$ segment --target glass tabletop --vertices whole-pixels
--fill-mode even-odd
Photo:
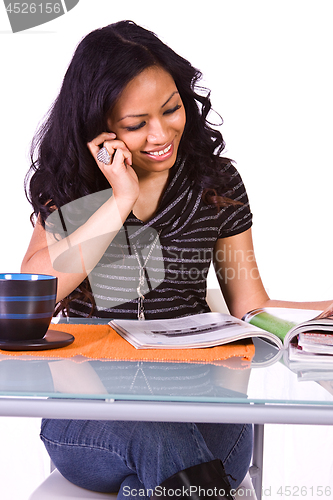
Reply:
[[[69,358],[35,358],[27,356],[14,357],[9,354],[0,354],[0,396],[13,397],[57,398],[95,400],[152,401],[196,402],[216,403],[244,403],[322,405],[333,406],[333,370],[309,369],[296,370],[289,366],[285,356],[274,347],[261,339],[254,339],[255,347],[255,356],[250,366],[241,368],[236,360],[212,364],[202,363],[95,360],[81,357]],[[81,321],[70,321],[77,324]]]

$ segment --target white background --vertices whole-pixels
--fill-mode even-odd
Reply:
[[[14,272],[19,270],[32,230],[29,219],[31,209],[25,198],[23,187],[24,176],[29,166],[30,141],[40,121],[57,95],[66,68],[77,44],[84,35],[96,28],[123,19],[130,19],[150,29],[204,73],[204,85],[211,89],[213,106],[223,117],[225,123],[221,129],[227,144],[226,154],[234,159],[246,185],[254,218],[253,234],[257,258],[264,283],[271,297],[288,300],[333,300],[333,268],[330,264],[332,244],[332,205],[333,155],[332,149],[333,121],[332,23],[333,9],[331,0],[308,1],[304,0],[208,0],[204,2],[132,0],[80,0],[79,4],[67,14],[45,25],[20,33],[12,34],[4,7],[0,4],[0,49],[1,63],[0,124],[1,166],[0,225],[1,231],[0,272]],[[26,500],[29,490],[46,473],[45,458],[38,442],[38,422],[3,419],[0,431],[0,479],[2,500]],[[332,459],[311,451],[310,445],[297,452],[298,444],[292,440],[286,449],[288,464],[278,455],[280,464],[277,473],[272,473],[271,455],[267,450],[266,487],[274,484],[302,486],[302,477],[315,477],[314,485],[328,486]],[[330,428],[312,429],[290,427],[285,432],[277,426],[269,436],[276,435],[277,454],[285,442],[298,431],[316,443],[322,435],[332,440]],[[11,439],[18,439],[11,445],[23,454],[20,462],[9,454]],[[24,490],[17,485],[18,473],[23,476]],[[18,471],[21,462],[25,464],[25,472]],[[29,446],[29,452],[24,456],[24,449]],[[30,440],[37,441],[34,449]]]

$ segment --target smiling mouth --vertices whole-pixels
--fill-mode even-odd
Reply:
[[[144,152],[145,154],[157,157],[167,154],[171,149],[172,145],[172,143],[165,148],[161,150],[157,151],[152,151],[150,152],[146,151]]]

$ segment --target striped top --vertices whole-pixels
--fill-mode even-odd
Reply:
[[[215,243],[218,239],[238,234],[250,228],[252,224],[252,217],[245,188],[240,175],[232,164],[225,168],[225,173],[228,177],[228,197],[236,201],[241,201],[242,205],[224,207],[218,210],[215,206],[205,204],[202,199],[202,191],[193,187],[186,174],[186,163],[175,164],[170,173],[170,181],[157,212],[149,221],[143,222],[130,213],[122,229],[116,236],[98,264],[90,274],[89,280],[97,306],[92,313],[90,304],[76,298],[70,302],[68,314],[73,317],[116,318],[137,319],[138,309],[138,291],[140,272],[142,272],[140,291],[144,296],[144,311],[146,319],[166,319],[210,311],[206,299],[206,281]]]

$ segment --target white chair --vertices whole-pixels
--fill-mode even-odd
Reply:
[[[30,496],[28,500],[110,500],[114,500],[118,497],[116,493],[99,493],[90,491],[74,485],[64,478],[56,468]],[[236,492],[235,500],[247,498],[245,499],[257,500],[253,487],[249,472]]]
[[[117,497],[117,493],[99,493],[84,489],[73,484],[63,477],[59,471],[56,468],[31,495],[28,500],[115,500]]]
[[[238,488],[235,495],[234,496],[235,500],[246,499],[257,500],[257,497],[253,486],[251,477],[250,472],[248,472],[245,477],[241,484]]]
[[[211,311],[216,312],[224,313],[228,314],[229,312],[220,288],[208,288],[207,291],[206,299]]]

